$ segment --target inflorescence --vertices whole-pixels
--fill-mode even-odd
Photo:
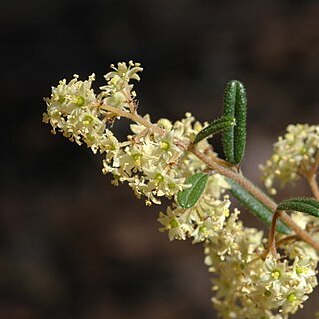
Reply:
[[[51,97],[46,99],[47,109],[43,116],[43,121],[52,125],[52,133],[60,132],[68,139],[80,145],[84,144],[94,152],[103,154],[103,174],[112,173],[114,185],[126,182],[132,189],[138,198],[144,198],[147,205],[160,204],[163,197],[173,200],[171,206],[159,213],[160,231],[166,231],[170,240],[191,238],[194,243],[203,243],[205,253],[205,263],[213,274],[212,289],[215,293],[212,301],[220,316],[225,319],[242,318],[251,319],[256,318],[283,319],[296,312],[317,284],[316,273],[318,254],[311,246],[291,236],[279,235],[281,254],[274,256],[270,253],[263,259],[266,241],[262,231],[252,228],[245,227],[239,219],[240,213],[238,209],[232,210],[229,197],[226,193],[230,187],[224,176],[210,171],[208,167],[187,148],[207,123],[201,124],[188,112],[183,119],[173,122],[164,118],[152,123],[149,115],[140,116],[137,111],[136,93],[133,89],[132,80],[140,80],[139,73],[143,70],[139,63],[130,62],[110,66],[113,70],[105,75],[106,85],[101,87],[97,95],[91,87],[95,78],[94,74],[82,82],[76,74],[71,81],[61,80],[57,87],[52,87]],[[287,134],[276,143],[274,154],[270,160],[262,167],[265,184],[271,193],[275,193],[274,182],[277,178],[283,185],[296,180],[302,173],[313,166],[319,145],[319,126],[299,125],[289,125]],[[182,208],[177,201],[177,194],[190,186],[186,179],[198,172],[209,172],[207,183],[204,191],[195,205],[189,208]],[[131,133],[125,141],[119,141],[112,131],[113,123],[123,117],[132,120]],[[295,212],[292,217],[303,228],[317,229],[319,225],[316,218]],[[219,158],[205,138],[197,144],[197,148],[206,156],[217,160]]]

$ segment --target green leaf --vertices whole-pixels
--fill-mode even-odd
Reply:
[[[228,179],[227,180],[231,187],[230,191],[233,196],[241,202],[244,207],[250,211],[253,215],[257,217],[263,222],[269,226],[271,225],[273,214],[273,212],[269,209],[257,199],[253,195],[247,191],[241,186],[232,180]],[[288,234],[291,232],[287,225],[282,222],[283,221],[277,220],[276,230],[279,232],[284,234]]]
[[[287,200],[291,201],[302,202],[302,203],[314,206],[315,207],[318,209],[319,209],[319,201],[313,198],[303,197],[295,197]],[[285,202],[284,200],[283,202]]]
[[[195,139],[194,142],[196,144],[202,140],[206,138],[222,131],[228,128],[232,127],[236,124],[235,119],[234,117],[227,116],[223,116],[220,118],[216,119],[203,129],[197,134]]]
[[[177,200],[179,204],[182,208],[189,208],[195,205],[198,200],[203,192],[207,183],[208,175],[207,175],[203,173],[196,173],[190,177],[186,180],[185,184],[190,184],[191,186],[190,187],[185,189],[177,194]]]
[[[286,200],[285,200],[278,205],[277,210],[291,210],[309,214],[310,215],[317,217],[319,217],[319,201],[316,200],[312,198],[296,197],[297,198],[293,198]]]
[[[222,137],[224,152],[226,160],[233,164],[237,164],[241,163],[244,155],[246,142],[246,128],[247,106],[247,100],[245,88],[241,81],[233,80],[227,83],[224,96],[224,104],[223,115],[226,116],[234,117],[237,125],[224,130]]]

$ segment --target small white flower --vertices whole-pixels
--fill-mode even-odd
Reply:
[[[175,239],[185,240],[188,234],[191,230],[191,226],[187,223],[186,216],[181,209],[177,208],[173,211],[169,206],[165,214],[161,212],[160,213],[158,220],[163,226],[160,230],[161,231],[168,231],[168,235],[171,242],[174,238]]]
[[[99,97],[102,98],[104,103],[110,106],[124,109],[125,110],[132,110],[131,102],[135,99],[136,95],[135,91],[133,91],[133,84],[130,84],[130,80],[140,80],[138,73],[143,70],[139,63],[135,63],[131,60],[128,65],[124,62],[117,63],[117,67],[111,64],[112,71],[108,73],[104,76],[108,84],[99,88],[103,91]]]
[[[284,137],[279,137],[278,141],[274,144],[274,152],[270,160],[266,161],[266,164],[259,166],[263,172],[263,177],[266,188],[268,189],[270,193],[275,194],[276,190],[274,187],[275,180],[279,180],[281,187],[285,186],[289,182],[294,182],[299,179],[300,175],[304,172],[307,172],[312,166],[314,164],[316,155],[319,149],[319,126],[313,126],[297,124],[298,125],[289,125],[287,128],[287,132]]]

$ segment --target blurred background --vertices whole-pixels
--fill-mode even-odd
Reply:
[[[103,84],[103,76],[111,63],[131,60],[140,61],[144,67],[141,83],[136,84],[141,113],[151,113],[153,121],[164,116],[176,121],[190,111],[201,121],[210,120],[220,115],[224,88],[227,81],[238,78],[246,84],[249,101],[247,156],[242,170],[261,186],[258,165],[271,155],[272,144],[290,123],[319,123],[318,61],[319,51],[319,1],[285,1],[139,0],[132,1],[106,0],[27,0],[13,0],[2,3],[0,12],[1,66],[1,127],[2,131],[0,226],[0,318],[21,319],[51,319],[158,318],[211,319],[217,317],[210,303],[210,277],[203,263],[202,247],[188,242],[169,242],[166,235],[158,232],[157,214],[161,207],[146,208],[143,201],[138,201],[125,185],[116,188],[110,184],[110,177],[101,175],[102,158],[60,136],[51,135],[49,126],[42,123],[42,114],[46,107],[42,97],[50,96],[50,87],[65,77],[69,80],[75,72],[84,79],[94,71],[97,75],[96,87]],[[294,318],[313,315],[317,291],[307,303],[304,310]],[[308,194],[307,188],[302,182],[299,187],[285,190],[291,194]],[[128,133],[126,121],[115,126],[120,137]],[[244,213],[248,225],[261,225]]]

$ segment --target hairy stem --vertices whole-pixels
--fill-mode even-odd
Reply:
[[[255,197],[261,201],[262,203],[273,211],[275,211],[277,207],[277,204],[250,181],[243,176],[242,174],[228,168],[222,166],[217,163],[211,158],[208,157],[199,150],[192,144],[189,147],[189,151],[191,152],[199,158],[208,166],[213,170],[220,174],[229,178],[233,180],[239,184]]]
[[[151,129],[152,131],[160,134],[164,134],[166,132],[165,131],[156,125],[147,120],[136,113],[133,113],[121,110],[121,109],[104,104],[100,107],[118,116],[121,116],[129,119],[142,125],[147,128]]]
[[[269,252],[274,256],[278,255],[277,254],[275,238],[276,228],[276,223],[278,218],[282,213],[282,211],[276,211],[273,216],[272,221],[271,227],[269,231],[268,244],[268,248],[266,251],[264,256],[265,258],[268,253]]]

